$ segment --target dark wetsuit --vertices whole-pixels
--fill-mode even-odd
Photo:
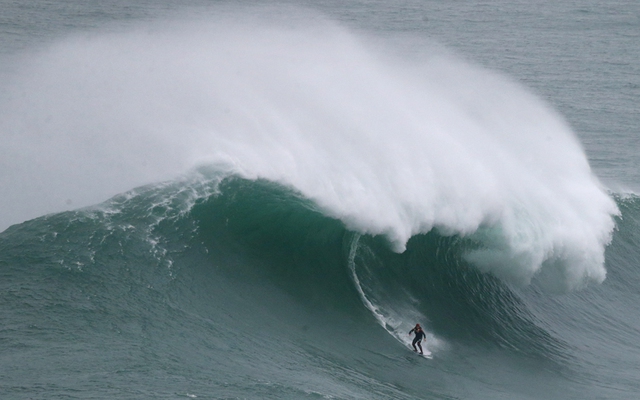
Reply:
[[[422,339],[426,336],[424,332],[421,327],[417,327],[412,329],[408,334],[415,333],[415,337],[412,343],[412,345],[414,349],[414,351],[417,351],[416,347],[416,343],[420,349],[420,353],[422,354],[423,352],[423,348],[422,350],[421,343]]]

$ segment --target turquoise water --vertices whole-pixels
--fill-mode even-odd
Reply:
[[[292,2],[279,4],[206,2],[41,2],[29,4],[1,2],[0,131],[2,135],[0,238],[0,392],[5,399],[209,398],[474,399],[629,399],[639,391],[638,223],[637,115],[640,6],[632,2],[599,3],[503,2],[442,4],[434,2]],[[410,351],[409,329],[418,321],[426,328],[428,360]]]

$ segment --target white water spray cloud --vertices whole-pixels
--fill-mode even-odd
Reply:
[[[138,185],[171,178],[198,164],[225,162],[247,178],[261,177],[292,186],[313,200],[329,215],[341,219],[348,227],[362,233],[385,234],[400,252],[411,236],[431,229],[483,238],[488,246],[468,257],[480,267],[507,278],[527,283],[545,265],[572,286],[604,279],[604,248],[610,239],[616,207],[592,173],[580,144],[563,119],[537,98],[509,80],[429,48],[417,48],[423,56],[409,58],[373,45],[371,41],[328,22],[276,24],[235,19],[156,25],[125,33],[67,39],[27,60],[20,75],[13,77],[1,101],[0,127],[3,143],[2,210],[0,222],[3,226],[69,206],[86,206]]]

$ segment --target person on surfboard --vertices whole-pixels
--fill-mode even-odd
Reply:
[[[416,324],[416,325],[409,333],[410,336],[413,333],[415,333],[415,337],[413,340],[412,345],[415,352],[417,352],[416,343],[420,350],[420,354],[424,354],[422,349],[421,342],[422,340],[426,340],[426,335],[422,328],[421,328],[420,324]]]

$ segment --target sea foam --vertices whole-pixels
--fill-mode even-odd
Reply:
[[[393,46],[400,42],[365,36],[319,18],[275,22],[229,17],[144,25],[125,33],[95,33],[63,39],[43,51],[23,57],[21,72],[5,83],[0,127],[5,144],[2,154],[8,173],[2,178],[4,225],[45,212],[97,202],[134,186],[169,179],[197,165],[223,163],[245,178],[262,178],[288,185],[314,201],[327,215],[341,219],[347,227],[362,234],[385,235],[395,250],[402,252],[410,236],[434,230],[478,239],[481,245],[466,258],[482,269],[514,282],[527,283],[537,275],[550,287],[570,288],[605,279],[604,250],[610,239],[617,207],[592,172],[580,143],[563,118],[532,93],[510,79],[471,64],[422,41],[402,41],[404,50]]]

